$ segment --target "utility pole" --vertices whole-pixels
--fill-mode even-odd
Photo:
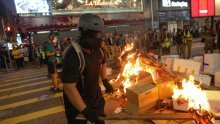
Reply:
[[[151,8],[150,6],[151,10],[151,20],[152,30],[154,30],[154,18],[153,5],[153,0],[150,1]]]
[[[8,57],[10,65],[11,70],[12,68],[12,62],[10,53],[8,43],[6,41],[7,45],[6,44],[7,47]],[[4,36],[5,40],[7,39],[6,32],[5,34],[5,29],[4,20],[2,18],[1,21],[3,29]],[[7,63],[6,62],[6,64],[7,64]]]

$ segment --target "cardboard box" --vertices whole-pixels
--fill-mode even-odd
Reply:
[[[204,57],[202,56],[197,56],[193,57],[193,60],[198,62],[203,63],[204,61]]]
[[[173,109],[175,110],[184,111],[188,111],[189,106],[188,102],[184,102],[183,104],[179,104],[177,101],[177,99],[172,98],[173,104]]]
[[[157,83],[159,98],[160,100],[172,98],[173,92],[172,87],[174,84],[174,80],[172,79],[165,78],[161,78]]]
[[[214,113],[220,115],[220,94],[219,96],[220,92],[220,91],[214,91],[208,90],[204,90],[205,93],[206,91],[206,95],[207,97],[211,108]]]
[[[179,55],[164,55],[166,56],[161,56],[161,63],[167,64],[166,65],[168,70],[169,69],[171,72],[173,70],[173,66],[174,60],[175,58],[179,58]]]
[[[220,70],[216,71],[214,76],[215,80],[215,85],[216,87],[220,87]]]
[[[132,79],[130,81],[134,83],[136,82],[141,83],[152,83],[153,81],[153,79],[150,73],[143,71],[142,70],[139,74],[138,79],[137,81],[137,76],[133,76],[129,79]]]
[[[191,60],[178,59],[174,59],[173,70],[174,71],[183,73],[188,74],[198,74],[200,73],[201,63]]]
[[[212,77],[208,75],[202,74],[194,74],[196,75],[192,75],[194,76],[194,80],[200,82],[201,80],[203,85],[204,84],[208,86],[210,86]]]
[[[204,56],[197,56],[193,57],[193,60],[202,64],[201,65],[200,71],[202,72],[204,69],[203,65],[204,61]]]
[[[163,55],[165,56],[161,56],[161,63],[164,63],[165,65],[167,58],[176,59],[174,58],[179,58],[179,55]]]
[[[157,101],[158,101],[159,97],[158,96],[158,89],[155,85],[151,84],[144,83],[140,83],[138,84],[133,86],[126,89],[127,103],[125,110],[125,111],[130,112],[138,113],[141,110],[146,109],[144,110],[149,109],[155,106]]]
[[[167,70],[168,68],[171,72],[173,70],[174,58],[167,58],[165,62],[165,63],[167,67]]]
[[[204,57],[204,73],[214,75],[214,74],[220,67],[220,54],[205,54]]]

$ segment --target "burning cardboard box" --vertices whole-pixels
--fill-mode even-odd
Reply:
[[[209,103],[205,92],[201,90],[200,86],[199,85],[195,85],[194,78],[195,77],[191,76],[190,75],[189,80],[184,79],[182,82],[182,87],[178,86],[173,87],[173,91],[174,93],[172,97],[173,102],[173,106],[175,110],[188,111],[190,109],[194,109],[192,110],[198,111],[198,110],[202,112],[209,112],[211,111]]]
[[[160,100],[172,98],[173,92],[172,86],[174,85],[174,80],[170,78],[160,78],[160,79],[157,83],[159,98]]]
[[[139,113],[146,110],[151,108],[155,106],[159,98],[158,95],[158,89],[155,85],[151,84],[143,83],[139,83],[139,84],[132,86],[126,89],[127,103],[125,107],[125,111],[130,113]]]
[[[189,107],[188,101],[182,98],[177,98],[179,99],[173,98],[172,97],[173,107],[174,110],[184,111],[188,111]]]

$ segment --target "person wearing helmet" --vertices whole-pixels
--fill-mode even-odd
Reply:
[[[63,70],[61,73],[61,80],[63,83],[64,91],[63,95],[64,97],[65,113],[69,124],[86,124],[87,120],[96,124],[104,124],[104,121],[100,121],[98,117],[100,116],[104,116],[104,109],[105,101],[102,95],[101,90],[99,86],[99,76],[101,76],[103,80],[103,84],[106,89],[106,93],[113,93],[113,89],[111,84],[109,84],[105,75],[105,68],[106,66],[102,51],[101,50],[102,35],[104,28],[104,23],[102,19],[98,16],[93,14],[88,13],[80,15],[79,24],[79,28],[80,36],[77,42],[82,50],[85,61],[85,68],[81,73],[79,68],[81,64],[78,58],[79,58],[73,46],[67,47],[67,51],[64,57],[63,62]],[[86,120],[77,120],[76,118],[79,113],[83,114]]]

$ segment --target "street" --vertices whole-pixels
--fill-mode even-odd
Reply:
[[[0,124],[12,124],[16,123],[23,124],[66,124],[67,122],[65,117],[62,97],[62,93],[54,93],[50,91],[51,80],[46,77],[47,72],[46,67],[40,68],[32,67],[10,72],[11,73],[0,73]],[[204,53],[204,44],[200,42],[194,42],[192,46],[192,56],[203,55]],[[176,54],[176,48],[174,45],[171,49],[171,54]],[[114,121],[110,121],[107,123],[111,123]],[[136,123],[134,120],[132,123]],[[217,52],[217,50],[214,51]],[[116,123],[119,124],[119,122]]]

